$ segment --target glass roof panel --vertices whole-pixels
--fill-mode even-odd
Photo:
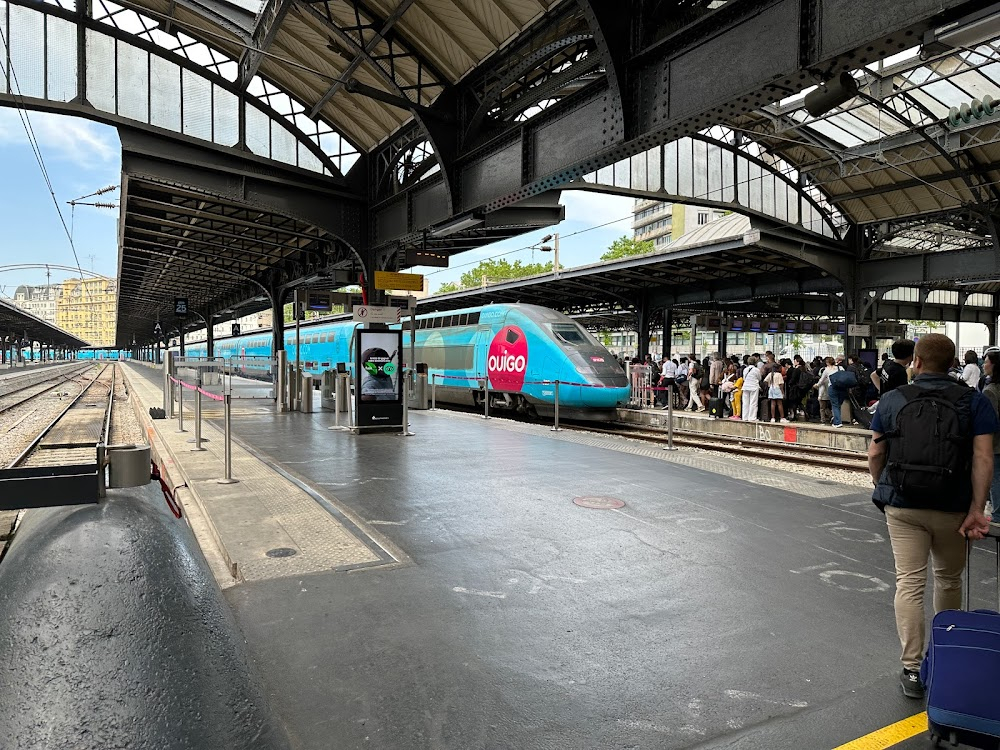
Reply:
[[[921,89],[940,101],[948,107],[959,106],[972,97],[964,92],[948,80],[939,80],[925,84]]]
[[[962,90],[966,92],[966,98],[962,101],[967,101],[976,98],[982,99],[983,96],[988,95],[995,97],[1000,97],[1000,91],[995,83],[978,71],[969,71],[957,75],[950,79],[951,82]]]
[[[829,120],[817,120],[808,124],[809,128],[831,139],[843,147],[850,147],[862,144],[864,141],[836,126]]]
[[[912,89],[907,92],[909,96],[916,100],[928,108],[936,117],[943,118],[948,115],[949,107],[927,93],[922,89]]]
[[[880,108],[873,106],[863,106],[850,113],[880,134],[876,138],[883,137],[887,135],[894,135],[906,131],[908,128],[894,117],[884,112]]]
[[[844,130],[863,142],[868,142],[880,139],[885,135],[885,128],[881,131],[868,122],[879,123],[879,114],[877,109],[870,105],[865,105],[849,112],[841,113],[828,118],[831,123]],[[883,113],[881,117],[882,122],[891,121],[891,117]]]

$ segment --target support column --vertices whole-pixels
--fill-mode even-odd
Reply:
[[[968,297],[968,293],[964,292],[959,292],[958,315],[957,317],[955,343],[956,355],[960,363],[964,365],[964,357],[961,348],[961,329],[962,319],[967,301]]]
[[[697,344],[697,335],[698,331],[697,322],[697,315],[692,315],[690,319],[691,337],[691,343],[689,355],[695,359],[698,359]]]
[[[644,294],[641,298],[637,307],[637,356],[642,362],[649,352],[649,312],[648,297]]]
[[[673,312],[672,307],[668,307],[663,310],[664,321],[663,330],[663,356],[668,359],[671,358],[672,350]]]
[[[185,334],[182,326],[179,330],[179,352],[180,356],[185,356]]]
[[[214,327],[212,323],[212,315],[210,311],[208,311],[205,316],[206,324],[206,355],[210,358],[214,356]]]
[[[719,346],[719,351],[720,355],[723,360],[727,359],[728,339],[728,330],[726,317],[722,316],[720,319]]]
[[[284,351],[284,313],[283,309],[285,300],[287,296],[287,291],[279,289],[270,290],[272,314],[272,356],[277,356],[277,352]]]

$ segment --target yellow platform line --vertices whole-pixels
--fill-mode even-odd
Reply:
[[[915,715],[834,748],[834,750],[884,750],[928,730],[927,716],[925,711]]]

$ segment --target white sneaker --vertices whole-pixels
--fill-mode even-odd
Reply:
[[[789,420],[784,418],[779,421],[782,423],[789,423]]]
[[[844,425],[840,424],[832,424],[831,426],[834,428],[840,428]]]

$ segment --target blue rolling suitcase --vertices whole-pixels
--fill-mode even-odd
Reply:
[[[928,722],[931,739],[935,747],[941,742],[988,750],[1000,749],[1000,701],[997,694],[1000,681],[1000,613],[990,610],[969,611],[972,541],[967,543],[967,560],[964,610],[946,610],[935,615],[927,654],[921,668],[921,679],[926,688]],[[989,537],[997,538],[998,604],[1000,608],[1000,539],[994,526]]]

